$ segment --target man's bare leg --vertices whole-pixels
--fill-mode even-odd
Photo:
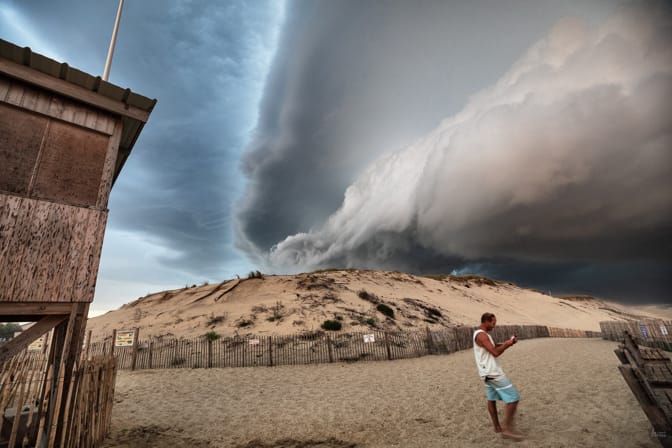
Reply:
[[[513,421],[517,409],[518,401],[511,403],[507,403],[505,406],[505,414],[504,425],[502,429],[502,435],[505,437],[517,439],[522,439],[523,435],[515,431]]]
[[[500,426],[496,405],[496,401],[488,401],[488,411],[490,415],[493,422],[495,432],[498,433],[502,432],[502,427]]]

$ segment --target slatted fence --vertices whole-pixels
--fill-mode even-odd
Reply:
[[[603,339],[622,342],[624,331],[627,331],[639,345],[647,346],[668,351],[672,351],[672,321],[656,320],[646,320],[642,321],[631,321],[627,322],[619,321],[613,321],[599,322]]]
[[[24,351],[5,363],[0,370],[0,447],[18,447],[42,445],[46,447],[83,448],[98,446],[109,432],[116,374],[116,360],[111,354],[79,359],[70,380],[70,387],[68,395],[53,394],[53,388],[63,378],[54,376],[53,366],[48,367],[46,354],[41,352]],[[48,440],[44,440],[43,435],[50,429],[45,426],[49,409],[61,407],[67,426],[59,429],[59,433],[52,429]]]
[[[318,331],[278,336],[243,336],[223,337],[213,340],[206,337],[192,338],[160,338],[146,339],[128,347],[115,347],[114,352],[119,369],[243,367],[311,364],[368,360],[391,360],[418,357],[430,354],[445,354],[471,348],[474,328],[465,326],[432,330],[428,328],[418,331],[392,331],[338,332]],[[493,339],[500,341],[507,339],[515,333],[520,340],[543,337],[599,337],[600,333],[577,330],[554,329],[543,326],[514,326],[498,325],[492,332]],[[91,343],[90,353],[108,353],[111,349],[111,341]]]

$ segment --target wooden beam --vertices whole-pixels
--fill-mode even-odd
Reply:
[[[28,346],[33,341],[56,326],[56,325],[65,320],[69,316],[63,315],[59,316],[46,316],[41,319],[34,325],[27,330],[22,332],[20,335],[14,338],[0,347],[0,366],[6,361]]]
[[[25,66],[0,58],[0,72],[10,76],[38,86],[48,90],[110,112],[120,115],[132,118],[143,123],[147,122],[150,112],[128,105],[82,87],[46,74]]]
[[[630,355],[629,359],[631,364],[637,367],[641,367],[645,365],[645,361],[643,359],[637,343],[634,340],[630,334],[626,331],[624,334],[624,341],[623,343],[625,350],[626,355]]]
[[[656,432],[670,432],[670,427],[663,412],[658,408],[656,404],[651,398],[638,379],[632,367],[622,365],[618,367],[624,379],[639,402],[642,409],[644,411]]]
[[[51,315],[69,315],[74,304],[67,302],[2,302],[0,305],[0,317],[3,321],[8,320],[6,316],[20,316],[22,317],[21,321],[25,321],[25,315],[38,315],[42,316]]]

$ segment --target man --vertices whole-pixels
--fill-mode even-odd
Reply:
[[[496,345],[489,333],[496,325],[496,317],[490,313],[484,313],[481,318],[481,326],[473,333],[473,340],[474,354],[480,377],[485,383],[488,410],[493,422],[495,432],[501,433],[504,438],[523,439],[522,435],[514,430],[513,420],[520,397],[518,392],[502,369],[497,358],[507,349],[517,343],[517,339],[515,335],[503,343]],[[496,405],[497,399],[505,402],[505,414],[504,425],[500,426]]]

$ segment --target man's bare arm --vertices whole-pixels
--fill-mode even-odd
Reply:
[[[476,337],[477,344],[484,348],[494,356],[499,357],[504,351],[516,343],[516,339],[510,339],[502,343],[495,346],[491,343],[489,338],[486,333],[479,333]]]

